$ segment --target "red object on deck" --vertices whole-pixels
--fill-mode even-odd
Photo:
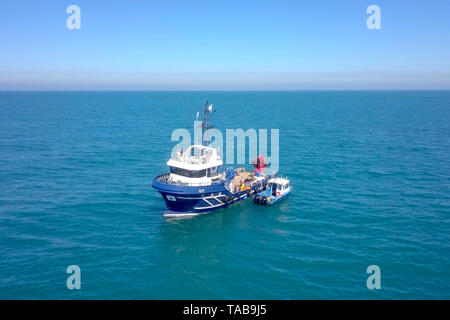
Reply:
[[[252,160],[252,164],[257,168],[253,171],[255,173],[260,172],[260,174],[263,174],[263,172],[267,165],[267,163],[263,156],[261,155],[259,155],[256,160]]]

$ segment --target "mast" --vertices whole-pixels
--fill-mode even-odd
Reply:
[[[213,126],[209,124],[210,119],[211,117],[215,112],[215,110],[213,110],[213,105],[208,103],[208,101],[206,101],[206,102],[203,113],[202,130],[202,145],[206,146],[210,143],[210,138],[205,135],[205,132],[209,129],[213,128]]]

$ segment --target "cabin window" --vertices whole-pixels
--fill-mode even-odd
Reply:
[[[217,167],[211,167],[213,168],[208,168],[207,171],[207,175],[208,177],[215,176],[217,172]]]
[[[170,172],[174,174],[190,178],[201,178],[206,176],[206,169],[200,170],[188,170],[176,167],[170,167]]]

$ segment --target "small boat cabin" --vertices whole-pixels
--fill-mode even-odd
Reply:
[[[280,196],[289,191],[290,191],[289,179],[277,178],[273,178],[268,181],[267,186],[267,195],[275,197]]]

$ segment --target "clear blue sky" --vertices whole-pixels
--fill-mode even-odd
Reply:
[[[369,0],[328,1],[240,0],[135,0],[123,1],[71,0],[37,1],[1,0],[0,8],[0,90],[33,89],[75,90],[79,89],[196,90],[218,90],[375,89],[450,89],[450,2],[445,0],[437,1]],[[381,9],[381,30],[368,30],[366,26],[366,7],[376,3]],[[70,30],[66,28],[67,8],[71,3],[81,7],[81,30]]]

